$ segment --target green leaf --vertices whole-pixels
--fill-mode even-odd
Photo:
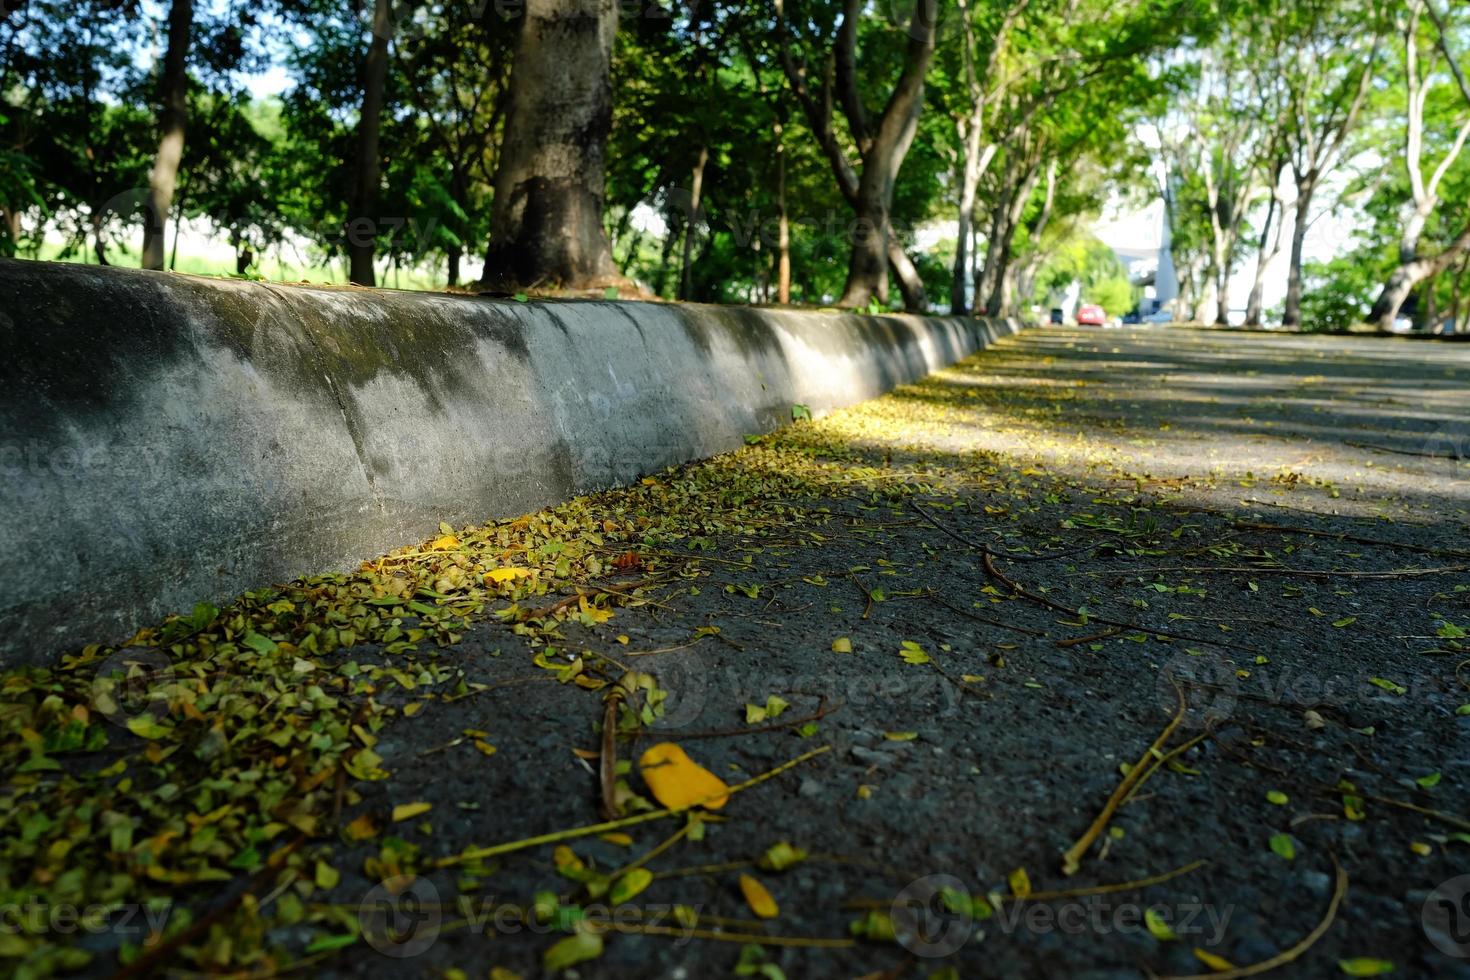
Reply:
[[[338,935],[328,935],[317,938],[306,947],[305,951],[307,955],[338,950],[355,944],[358,940],[358,935],[349,933]]]
[[[615,905],[624,904],[645,890],[653,882],[653,875],[647,868],[639,867],[628,871],[614,881],[609,892],[609,901]]]
[[[1280,857],[1286,860],[1293,860],[1296,855],[1294,843],[1290,835],[1285,833],[1279,833],[1272,836],[1269,841],[1270,849]]]
[[[1278,790],[1269,790],[1266,795],[1266,799],[1271,803],[1277,805],[1286,805],[1288,802],[1288,795]]]
[[[808,853],[803,849],[796,847],[785,841],[781,841],[768,848],[759,860],[758,865],[764,869],[777,872],[782,871],[806,859]]]
[[[543,955],[544,968],[548,972],[556,972],[568,969],[575,965],[601,956],[603,952],[603,940],[601,936],[590,932],[579,932],[562,939],[547,949]]]
[[[1338,965],[1343,974],[1353,977],[1368,977],[1385,975],[1394,972],[1394,966],[1392,962],[1380,959],[1363,957],[1338,960]]]
[[[1427,789],[1435,787],[1441,780],[1441,774],[1437,771],[1415,779],[1415,781],[1419,786]]]
[[[1177,940],[1178,936],[1159,912],[1153,908],[1147,908],[1144,913],[1145,923],[1150,934],[1157,940],[1162,942]]]
[[[173,729],[159,724],[152,716],[146,714],[130,718],[127,723],[127,727],[130,732],[138,737],[152,740],[167,737],[173,734]]]
[[[268,637],[250,630],[246,632],[240,643],[262,654],[272,654],[278,651],[278,644]]]
[[[1372,677],[1368,680],[1373,685],[1396,695],[1402,695],[1407,693],[1407,688],[1387,679],[1379,677]]]
[[[921,665],[931,663],[931,658],[918,644],[910,640],[904,640],[901,645],[900,656],[906,663],[913,665]]]

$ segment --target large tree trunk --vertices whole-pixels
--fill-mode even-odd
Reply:
[[[376,214],[381,178],[380,132],[388,63],[388,48],[393,32],[391,0],[376,0],[371,41],[363,64],[362,79],[363,100],[358,125],[356,153],[347,229],[350,282],[366,286],[377,285],[374,262],[377,230],[380,215]]]
[[[843,292],[837,303],[840,308],[865,308],[874,300],[885,306],[888,301],[888,229],[887,198],[880,189],[870,186],[880,169],[876,161],[865,166],[855,210],[856,216],[851,228],[851,244],[848,273]]]
[[[485,285],[498,289],[550,284],[576,289],[621,284],[603,225],[605,147],[612,123],[611,62],[618,12],[615,0],[527,0],[511,80],[511,102],[495,184],[491,236],[484,275]]]
[[[187,69],[193,21],[193,0],[174,0],[170,11],[168,37],[160,81],[161,108],[160,119],[160,140],[150,176],[147,204],[144,215],[144,236],[142,250],[142,268],[160,271],[164,266],[166,227],[172,208],[184,146],[188,112],[188,82]]]
[[[1299,178],[1298,182],[1288,275],[1288,283],[1283,316],[1283,327],[1298,327],[1301,323],[1301,302],[1303,293],[1302,270],[1305,238],[1310,226],[1310,207],[1316,183],[1310,178],[1304,180]]]

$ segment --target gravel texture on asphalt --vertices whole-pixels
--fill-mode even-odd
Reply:
[[[805,427],[846,442],[853,492],[795,501],[810,519],[779,534],[719,537],[694,572],[593,626],[565,625],[559,652],[588,651],[654,675],[667,696],[659,719],[617,739],[620,760],[671,740],[732,785],[822,745],[831,750],[732,798],[696,841],[683,837],[646,863],[654,878],[635,904],[696,909],[700,939],[663,917],[673,936],[610,932],[602,956],[572,968],[581,977],[758,975],[769,964],[792,976],[1137,976],[1211,973],[1207,952],[1241,968],[1286,955],[1279,976],[1329,976],[1393,966],[1396,976],[1470,977],[1470,920],[1458,906],[1470,869],[1470,644],[1460,638],[1470,625],[1470,347],[1388,340],[1143,330],[1035,329],[890,396],[776,437],[800,441]],[[493,686],[389,727],[376,748],[392,778],[368,785],[355,812],[382,812],[401,800],[435,804],[425,826],[399,825],[423,866],[463,850],[599,822],[597,759],[603,697],[550,679],[522,637],[500,623],[475,627],[451,653],[470,681]],[[540,972],[553,926],[497,928],[486,916],[548,890],[596,915],[583,886],[558,873],[550,844],[486,861],[479,878],[452,868],[424,871],[445,926],[407,916],[400,924],[415,955],[394,965],[362,943],[326,966],[345,973]],[[1071,875],[1062,860],[1177,713],[1181,697],[1189,707],[1158,754],[1168,756],[1113,815]],[[565,842],[589,868],[620,870],[683,826],[668,819],[629,828],[631,847],[590,835]],[[777,917],[756,922],[738,884],[742,870],[759,877],[779,905]],[[778,873],[751,863],[782,840],[810,855]],[[797,938],[759,951],[703,935],[710,930]],[[377,882],[349,871],[333,894],[350,907]],[[747,724],[747,708],[774,696],[790,705],[774,718]],[[485,731],[498,750],[488,759],[461,740],[466,729]],[[374,849],[340,851],[346,869]],[[1158,884],[1108,888],[1183,870]]]

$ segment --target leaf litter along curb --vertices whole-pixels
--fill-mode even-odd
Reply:
[[[845,421],[805,422],[732,453],[536,513],[459,530],[441,524],[439,537],[365,564],[354,574],[320,576],[248,593],[222,610],[204,603],[115,647],[90,646],[52,668],[9,670],[0,684],[7,784],[0,802],[0,864],[6,897],[38,897],[57,904],[164,900],[195,883],[226,880],[260,866],[272,840],[291,828],[321,842],[334,832],[330,816],[358,802],[357,782],[388,777],[372,747],[382,726],[432,700],[458,700],[498,686],[470,682],[445,655],[424,647],[452,648],[469,625],[494,616],[525,637],[553,678],[597,690],[606,686],[591,652],[565,669],[544,656],[561,647],[560,622],[606,619],[610,606],[653,602],[646,589],[697,569],[710,542],[721,534],[755,538],[807,530],[832,516],[794,504],[866,483],[880,496],[916,492],[888,472],[862,465],[846,441],[863,427],[893,438],[893,421],[858,409]],[[24,962],[39,975],[86,962],[86,953],[27,936]],[[254,951],[231,944],[221,929],[186,958],[220,967]],[[602,559],[610,550],[655,574],[630,586],[614,580],[620,563]],[[141,687],[142,705],[120,706],[111,697]],[[521,604],[560,590],[569,594],[537,608]],[[685,556],[657,557],[678,542],[694,545]],[[202,806],[211,819],[201,829],[189,822]],[[119,666],[118,684],[96,675],[114,664]],[[153,673],[125,661],[163,660]],[[99,706],[129,725],[110,729]],[[186,928],[187,903],[169,928]],[[200,796],[179,793],[180,786],[204,787]],[[48,869],[65,856],[68,874]]]
[[[609,540],[632,550],[677,541],[707,542],[722,534],[759,538],[774,530],[812,527],[814,515],[789,501],[820,497],[829,481],[852,479],[850,456],[833,442],[834,461],[819,461],[811,448],[769,442],[533,514],[458,531],[444,525],[434,541],[367,563],[355,574],[321,576],[248,593],[223,610],[203,604],[114,648],[93,645],[50,668],[9,670],[0,685],[7,782],[0,800],[0,898],[82,905],[164,900],[195,883],[223,881],[260,866],[273,838],[291,829],[325,842],[344,800],[331,781],[342,771],[355,781],[387,778],[371,748],[384,723],[416,710],[417,699],[458,699],[478,693],[451,661],[427,647],[452,648],[470,623],[495,615],[545,654],[562,643],[556,628],[612,605],[650,601],[647,595],[611,580],[618,570],[597,556]],[[84,965],[89,953],[29,935],[10,945],[37,975]],[[230,929],[220,928],[186,958],[221,966],[254,952],[229,943]],[[608,684],[580,659],[555,675],[595,690]],[[676,573],[698,566],[698,556],[638,563]],[[529,612],[521,604],[566,584],[571,595]],[[113,699],[140,690],[144,700],[129,707]],[[168,928],[187,928],[186,902]],[[128,726],[111,728],[99,705]],[[115,681],[96,676],[116,664]],[[209,821],[189,823],[202,809]]]
[[[595,626],[622,606],[654,603],[653,585],[698,576],[701,563],[754,569],[754,557],[735,563],[709,551],[717,540],[818,544],[814,529],[847,516],[800,503],[820,497],[853,499],[853,483],[864,484],[867,510],[962,486],[1018,495],[1057,484],[992,453],[963,458],[954,474],[921,455],[895,469],[868,465],[853,445],[902,440],[945,418],[949,409],[894,397],[784,431],[736,453],[651,477],[631,487],[477,528],[441,528],[441,537],[343,576],[324,576],[249,594],[224,611],[205,609],[139,634],[130,649],[163,651],[169,670],[133,735],[105,727],[93,702],[93,670],[119,651],[93,647],[51,671],[16,671],[5,677],[3,729],[11,739],[0,862],[7,888],[41,886],[50,897],[99,895],[110,884],[121,900],[178,898],[185,916],[190,882],[175,872],[239,876],[267,862],[282,834],[313,832],[289,868],[309,890],[318,844],[331,838],[338,813],[358,806],[361,781],[388,777],[371,749],[383,726],[435,703],[471,697],[497,687],[463,675],[449,654],[468,623],[498,619],[524,639],[549,681],[603,693],[618,675],[605,672],[614,659],[566,641],[559,629],[564,622]],[[280,923],[272,909],[240,908],[176,958],[212,969],[285,969],[295,965],[249,939]],[[204,858],[190,862],[199,787],[206,785],[215,820]],[[34,846],[25,854],[11,849],[18,825],[15,801],[58,821],[28,824]],[[105,795],[106,805],[133,823],[132,832],[97,817],[103,807],[77,812]],[[28,965],[56,967],[66,951],[40,944]],[[61,866],[58,848],[84,879],[34,876]],[[1013,594],[1056,610],[1057,604],[1010,583]],[[131,839],[139,826],[161,830],[141,845]],[[1009,582],[987,555],[987,573],[1002,584]],[[1196,640],[1127,622],[1142,633]],[[1000,561],[1065,557],[996,554]],[[106,867],[105,880],[88,880],[86,870]]]

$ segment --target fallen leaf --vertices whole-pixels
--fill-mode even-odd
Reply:
[[[643,753],[639,761],[639,768],[645,782],[656,799],[667,808],[680,809],[698,805],[710,809],[723,808],[729,797],[723,792],[729,788],[721,779],[689,758],[678,744],[665,742],[654,745]]]
[[[374,837],[379,831],[370,814],[362,814],[350,822],[345,828],[345,833],[350,840],[362,840]]]
[[[775,918],[779,913],[778,905],[767,889],[753,876],[742,873],[739,878],[739,882],[742,893],[747,903],[756,917],[763,919]]]
[[[1013,895],[1018,898],[1026,898],[1031,894],[1032,888],[1029,876],[1023,867],[1018,867],[1008,875],[1008,883]]]
[[[1144,913],[1145,924],[1148,931],[1155,939],[1162,942],[1178,940],[1178,936],[1164,918],[1162,914],[1154,908],[1147,908]]]
[[[1236,968],[1229,960],[1196,946],[1193,950],[1194,956],[1212,970],[1218,972],[1232,971]]]
[[[1343,974],[1353,977],[1367,977],[1385,975],[1394,972],[1394,964],[1390,961],[1374,958],[1361,957],[1338,960],[1338,966]]]
[[[843,636],[832,641],[831,648],[834,653],[852,653],[853,649],[851,639]]]
[[[639,867],[629,870],[614,881],[609,892],[609,899],[613,905],[620,905],[629,901],[645,890],[653,882],[653,875],[647,868]]]
[[[432,803],[419,801],[412,803],[398,805],[393,808],[391,820],[396,823],[408,820],[427,812],[432,809]]]
[[[602,936],[589,932],[578,932],[560,940],[547,949],[543,955],[543,963],[547,972],[556,972],[565,970],[579,963],[597,958],[602,954],[604,946]]]

